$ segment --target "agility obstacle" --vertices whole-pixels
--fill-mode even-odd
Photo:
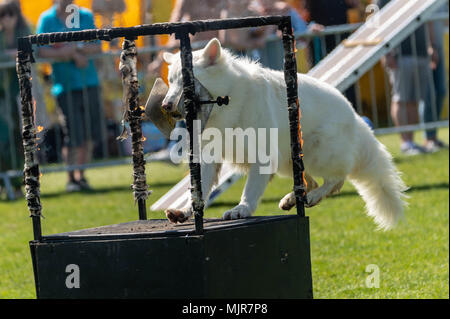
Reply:
[[[312,298],[312,286],[309,233],[309,219],[305,216],[304,203],[306,197],[302,156],[299,102],[297,94],[297,73],[295,55],[295,42],[289,16],[267,16],[235,19],[213,20],[145,25],[126,28],[115,28],[41,34],[18,38],[17,70],[20,88],[25,163],[24,176],[27,202],[33,225],[34,239],[30,243],[37,297],[42,298],[210,298],[214,297],[235,298]],[[171,224],[166,220],[146,220],[146,200],[149,194],[146,178],[141,125],[144,110],[139,105],[136,65],[137,55],[135,40],[140,36],[164,34],[174,34],[180,43],[186,123],[189,134],[193,136],[193,124],[201,105],[212,101],[200,101],[195,90],[191,45],[189,35],[205,31],[254,27],[276,25],[281,30],[284,50],[284,68],[289,116],[294,187],[297,215],[254,217],[238,220],[203,219],[204,203],[202,199],[200,163],[194,161],[194,146],[191,138],[189,148],[189,164],[194,221],[181,224]],[[40,172],[36,154],[37,150],[33,98],[31,92],[31,65],[34,61],[33,46],[64,42],[101,40],[108,41],[124,37],[123,49],[120,59],[126,109],[124,120],[130,124],[132,146],[134,199],[138,203],[139,221],[43,236],[41,226],[42,208],[40,198]],[[120,138],[128,137],[124,130]]]

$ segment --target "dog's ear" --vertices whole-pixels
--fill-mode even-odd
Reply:
[[[175,55],[169,52],[165,52],[164,51],[163,56],[164,61],[168,64],[172,64],[173,60]]]
[[[216,64],[221,55],[221,46],[220,42],[217,38],[213,38],[215,39],[210,40],[208,44],[206,46],[203,51],[203,57],[206,62],[207,67],[208,66]]]

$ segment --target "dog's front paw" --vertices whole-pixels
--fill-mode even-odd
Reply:
[[[171,209],[167,209],[165,212],[166,216],[170,222],[175,223],[182,223],[189,219],[190,215],[191,217],[191,212],[189,209],[187,210]]]
[[[250,217],[252,213],[251,209],[246,205],[239,204],[241,205],[238,205],[232,209],[227,211],[223,214],[223,218],[224,220],[237,219]]]
[[[291,192],[282,198],[279,203],[279,208],[283,210],[289,210],[295,206],[296,204],[296,200],[294,192]]]

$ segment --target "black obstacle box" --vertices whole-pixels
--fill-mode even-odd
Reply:
[[[33,223],[34,239],[30,243],[37,297],[42,298],[313,298],[310,256],[309,223],[304,210],[305,188],[300,131],[295,52],[295,42],[289,16],[268,16],[236,19],[213,20],[145,25],[128,28],[99,29],[34,35],[20,38],[18,44],[17,66],[20,88],[25,163],[24,174],[27,203]],[[141,125],[143,111],[139,105],[136,63],[137,55],[135,40],[140,36],[174,33],[180,44],[187,130],[192,136],[193,124],[202,103],[195,94],[190,34],[213,30],[254,27],[277,25],[282,33],[286,84],[297,214],[247,218],[239,220],[203,219],[200,165],[193,160],[194,148],[191,138],[189,162],[194,221],[181,224],[172,224],[165,220],[146,220],[146,200],[149,194],[146,178]],[[44,236],[41,229],[40,172],[37,160],[36,131],[31,90],[31,63],[33,63],[32,46],[71,41],[110,40],[124,36],[120,66],[127,110],[124,120],[130,123],[132,144],[134,197],[139,209],[139,220],[125,223]]]

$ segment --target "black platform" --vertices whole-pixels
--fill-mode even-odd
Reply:
[[[204,235],[195,235],[193,222],[174,225],[165,220],[138,221],[45,236],[39,241],[30,242],[38,298],[312,298],[312,284],[310,258],[309,225],[308,218],[295,215],[259,217],[229,221],[217,219],[206,219]],[[68,265],[77,265],[79,270],[79,288],[66,286],[66,279],[73,273],[65,271]]]

